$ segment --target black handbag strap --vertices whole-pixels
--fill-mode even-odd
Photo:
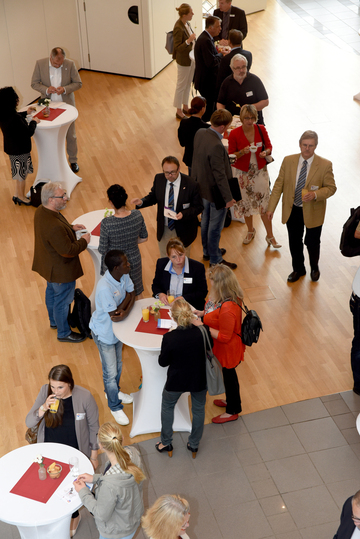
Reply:
[[[264,137],[262,131],[259,126],[260,125],[256,124],[257,127],[262,140],[262,150],[263,152],[266,148],[265,149],[265,144]]]
[[[206,329],[204,326],[198,326],[201,332],[203,338],[205,355],[206,359],[207,357],[207,350],[211,350],[212,349],[210,341],[207,330]]]

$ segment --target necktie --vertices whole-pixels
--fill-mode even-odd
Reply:
[[[300,171],[299,177],[295,191],[294,204],[296,206],[301,206],[302,204],[302,189],[304,188],[306,180],[307,172],[307,162],[308,161],[304,160],[302,167]]]
[[[172,182],[170,185],[169,193],[168,206],[170,210],[174,211],[174,190]],[[173,219],[168,218],[168,227],[171,231],[172,230],[175,228],[175,223]]]
[[[225,13],[224,13],[223,17],[222,26],[222,30],[221,35],[222,39],[228,39],[229,29],[229,25],[230,11],[229,11]]]

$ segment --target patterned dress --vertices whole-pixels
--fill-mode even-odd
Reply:
[[[142,214],[139,210],[131,210],[130,215],[122,218],[113,216],[107,217],[102,220],[100,234],[99,251],[102,256],[101,263],[101,274],[103,275],[107,268],[104,262],[104,258],[108,251],[115,249],[119,249],[124,251],[130,263],[130,277],[134,284],[135,290],[135,294],[138,295],[142,293],[144,289],[142,279],[142,267],[141,256],[138,244],[138,238],[144,239],[148,237],[148,233],[146,227]]]

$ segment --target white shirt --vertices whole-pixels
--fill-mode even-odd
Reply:
[[[170,184],[172,183],[174,190],[174,211],[176,212],[177,203],[179,192],[181,180],[181,174],[179,173],[178,177],[172,182],[167,181],[166,185],[165,194],[164,206],[168,208],[169,206],[169,198]],[[165,226],[169,225],[168,224],[168,219],[169,218],[165,217]]]
[[[360,530],[355,526],[354,532],[353,533],[351,537],[351,539],[360,539]]]
[[[62,65],[58,68],[53,67],[49,59],[50,86],[55,86],[53,87],[57,88],[61,86],[62,76]],[[50,94],[51,101],[55,101],[59,102],[63,101],[62,96],[55,93],[51,93],[53,94]]]
[[[303,163],[305,160],[300,153],[299,161],[297,169],[296,179],[295,190],[296,192],[296,189],[299,178],[300,173]],[[307,170],[305,182],[305,184],[309,173],[310,168],[314,158],[314,153],[313,156],[311,158],[307,159]],[[300,207],[304,206],[302,204],[298,206]]]

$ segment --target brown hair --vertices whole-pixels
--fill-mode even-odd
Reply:
[[[244,294],[232,270],[228,266],[217,264],[210,269],[209,273],[209,277],[212,281],[212,285],[210,295],[212,300],[217,303],[222,303],[227,300],[229,300],[240,305]]]
[[[50,384],[50,380],[58,381],[63,382],[69,384],[70,390],[72,391],[74,387],[74,381],[71,370],[67,365],[62,364],[53,367],[50,371],[48,377],[49,382],[48,389],[48,396],[53,394]],[[51,413],[48,409],[44,415],[44,419],[46,427],[51,428],[55,428],[62,424],[63,420],[64,407],[62,399],[60,399],[59,405],[58,409],[56,413]]]
[[[185,15],[187,15],[190,11],[191,10],[191,6],[190,5],[186,3],[182,3],[179,7],[180,8],[175,8],[178,12],[180,18]]]
[[[313,139],[315,140],[315,144],[317,147],[318,143],[318,136],[316,132],[311,130],[306,130],[301,136],[299,141],[300,145],[302,141],[308,139]]]
[[[176,165],[178,169],[180,166],[180,164],[178,160],[175,156],[166,156],[162,161],[161,166],[164,167],[162,166],[166,163],[172,163]]]
[[[214,26],[217,20],[221,21],[221,19],[219,17],[215,16],[210,16],[206,18],[205,23],[205,28],[208,29],[210,27]]]
[[[253,118],[255,119],[255,122],[257,122],[258,118],[258,112],[255,106],[254,105],[246,104],[242,106],[240,110],[240,118],[241,122],[243,122],[245,115],[248,114]]]
[[[235,29],[231,29],[228,34],[229,40],[232,45],[241,45],[243,40],[243,33],[239,30]]]
[[[214,127],[226,126],[232,122],[232,116],[230,112],[228,110],[224,109],[219,109],[214,112],[211,116],[210,121],[211,125]]]
[[[185,247],[181,240],[178,238],[171,238],[167,244],[166,249],[167,255],[170,256],[170,252],[172,248],[173,249],[178,252],[182,254],[184,254],[186,251]]]
[[[198,114],[207,103],[205,98],[201,96],[197,96],[192,99],[188,113],[190,115]]]

